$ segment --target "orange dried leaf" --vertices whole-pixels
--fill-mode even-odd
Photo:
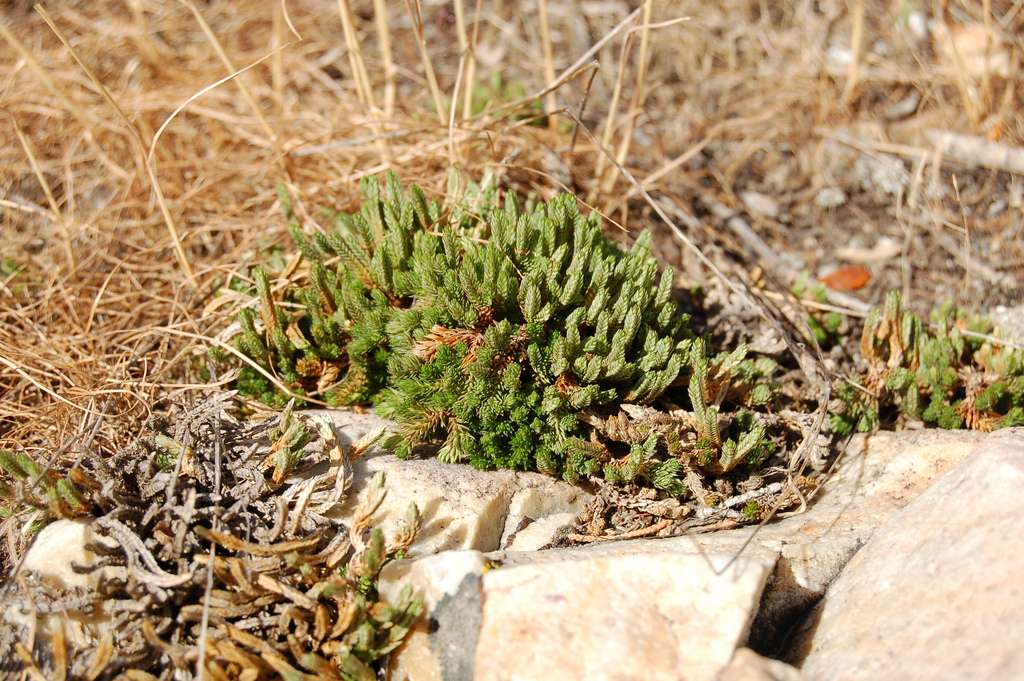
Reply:
[[[871,278],[871,273],[867,268],[861,265],[850,265],[843,266],[825,275],[820,278],[821,283],[833,290],[842,292],[858,290],[867,285]]]

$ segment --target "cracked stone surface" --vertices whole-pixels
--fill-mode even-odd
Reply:
[[[800,629],[787,657],[802,667],[805,678],[818,680],[975,679],[1010,679],[1024,676],[1024,616],[1024,593],[1020,557],[1022,535],[1020,518],[1024,510],[1024,428],[995,433],[970,457],[883,524],[830,587],[824,599]]]
[[[482,579],[487,563],[479,551],[448,551],[414,561],[406,560],[387,565],[381,573],[380,593],[393,601],[406,584],[415,584],[418,597],[423,601],[427,616],[414,627],[402,647],[402,654],[393,656],[389,670],[391,680],[413,679],[417,681],[470,681],[473,677],[473,657],[465,652],[475,650],[479,636],[482,615],[481,600]]]
[[[427,604],[429,620],[402,647],[391,668],[391,679],[414,681],[445,679],[504,681],[535,679],[687,679],[711,681],[744,639],[773,563],[765,558],[666,552],[603,553],[579,548],[530,553],[538,559],[502,566],[475,552],[448,552],[420,560],[392,564],[383,575],[387,594],[411,582]],[[466,630],[466,622],[476,622],[479,628],[473,638]]]
[[[800,681],[804,678],[799,670],[781,661],[764,657],[748,648],[738,648],[729,663],[718,675],[716,681]]]

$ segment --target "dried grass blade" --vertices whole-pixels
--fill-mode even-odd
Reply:
[[[239,539],[227,533],[211,530],[198,525],[195,529],[196,534],[204,539],[218,544],[232,551],[249,553],[258,556],[275,556],[315,546],[320,541],[320,537],[316,536],[301,540],[296,540],[268,545],[256,544]]]
[[[43,7],[37,3],[36,10],[83,70],[107,102],[114,110],[128,128],[137,151],[154,191],[180,266],[185,273],[189,282],[193,287],[197,284],[193,270],[185,254],[180,237],[157,178],[153,165],[146,157],[144,144],[141,134],[107,89],[80,57]]]

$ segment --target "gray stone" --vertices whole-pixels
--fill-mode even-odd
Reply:
[[[388,677],[393,681],[469,681],[473,678],[474,652],[480,631],[482,615],[481,598],[481,580],[487,563],[482,554],[475,551],[450,551],[415,560],[405,560],[387,565],[382,572],[379,587],[381,594],[390,600],[396,600],[402,588],[409,584],[425,606],[425,616],[413,629],[391,660]]]
[[[1024,586],[1021,579],[1020,547],[1024,538],[1019,519],[1024,511],[1024,428],[993,433],[976,452],[900,511],[890,516],[852,560],[828,590],[826,597],[798,632],[787,658],[800,665],[806,678],[825,681],[836,679],[1004,679],[1024,677]]]

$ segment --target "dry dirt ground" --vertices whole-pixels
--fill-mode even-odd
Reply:
[[[901,0],[665,2],[609,0],[416,0],[159,2],[94,0],[45,3],[43,12],[13,0],[0,4],[0,313],[0,445],[54,465],[121,445],[154,410],[195,394],[204,351],[230,320],[241,298],[225,286],[269,258],[284,279],[303,275],[289,248],[274,189],[286,186],[308,228],[316,228],[325,206],[352,208],[360,178],[388,169],[440,196],[453,166],[473,178],[490,172],[508,187],[547,195],[566,188],[609,218],[609,228],[626,242],[643,227],[655,228],[659,258],[678,268],[681,286],[709,282],[711,275],[654,212],[654,205],[723,270],[783,296],[802,271],[831,283],[831,304],[852,319],[894,287],[920,312],[946,299],[980,312],[1021,300],[1024,277],[1024,119],[1021,112],[1024,3]],[[24,518],[4,523],[4,554],[17,556],[25,536]]]

